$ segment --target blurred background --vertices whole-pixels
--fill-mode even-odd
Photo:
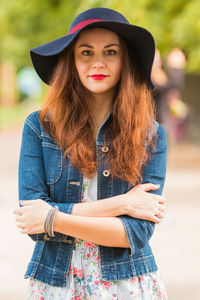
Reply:
[[[0,299],[13,300],[26,300],[27,282],[23,278],[34,244],[29,238],[21,235],[15,225],[15,221],[12,212],[18,202],[17,181],[18,161],[23,123],[26,116],[33,111],[39,109],[48,87],[40,80],[32,67],[29,53],[30,49],[67,34],[69,26],[76,15],[85,10],[94,7],[107,7],[117,10],[126,16],[130,23],[144,27],[152,33],[155,39],[157,48],[152,73],[152,78],[156,87],[153,93],[157,110],[157,119],[167,132],[168,140],[168,160],[166,181],[164,192],[167,202],[167,214],[161,224],[157,226],[155,233],[151,241],[160,271],[165,282],[170,300],[200,300],[200,241],[199,237],[200,219],[200,50],[200,0],[126,0],[122,1],[114,0],[103,0],[99,1],[91,0],[36,0],[32,1],[18,0],[0,0],[0,30],[1,34],[0,53],[0,144],[1,148],[0,163],[0,226],[1,236],[0,259]]]

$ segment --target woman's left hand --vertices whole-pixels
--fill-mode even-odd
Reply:
[[[14,210],[13,212],[16,216],[15,219],[17,223],[17,227],[21,229],[21,233],[26,234],[34,234],[43,233],[44,231],[44,225],[47,214],[52,207],[51,205],[50,205],[46,202],[40,199],[36,199],[38,200],[25,200],[19,202],[23,206],[19,208]]]

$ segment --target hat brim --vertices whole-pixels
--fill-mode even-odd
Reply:
[[[111,21],[98,21],[85,26],[80,30],[72,34],[64,36],[58,39],[52,41],[30,50],[30,53],[33,65],[37,73],[42,80],[47,84],[49,84],[51,77],[56,66],[58,61],[59,54],[68,47],[79,33],[87,28],[102,28],[113,31],[124,39],[127,43],[133,50],[139,65],[143,70],[145,77],[149,83],[151,88],[155,87],[154,86],[151,80],[151,72],[155,51],[155,44],[154,39],[150,32],[143,28],[135,25],[128,24]]]

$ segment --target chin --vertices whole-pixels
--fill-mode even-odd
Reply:
[[[105,88],[102,87],[88,88],[89,91],[94,94],[103,94],[109,92],[113,89],[112,85],[111,87],[103,87]]]
[[[97,94],[103,94],[108,92],[110,90],[90,90],[91,93],[99,95]]]
[[[107,89],[97,88],[87,88],[91,93],[96,94],[102,94],[108,92],[110,89],[105,88]]]

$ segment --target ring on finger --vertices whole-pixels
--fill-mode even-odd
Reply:
[[[162,218],[163,217],[163,213],[161,212],[160,212],[156,215],[158,218]]]

